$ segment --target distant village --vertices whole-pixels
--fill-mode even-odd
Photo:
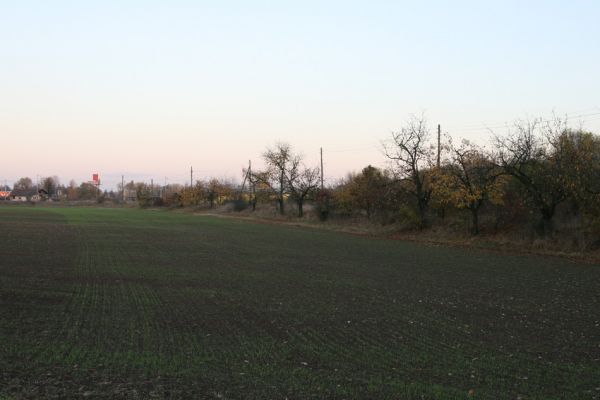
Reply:
[[[73,180],[67,185],[60,184],[58,177],[46,177],[34,183],[32,179],[27,177],[21,178],[15,182],[13,187],[6,185],[0,185],[0,201],[23,202],[35,203],[38,202],[49,202],[87,200],[102,201],[106,200],[121,201],[137,201],[138,190],[141,184],[132,182],[122,185],[118,185],[118,192],[102,190],[98,174],[93,174],[91,181],[83,182],[78,186]],[[149,197],[159,197],[166,192],[165,187],[157,187],[151,188],[149,184],[149,189],[147,190]]]
[[[12,188],[7,185],[0,185],[0,202],[30,203],[47,202],[56,202],[135,203],[141,206],[198,206],[205,205],[211,207],[222,204],[228,200],[239,199],[245,186],[216,179],[212,179],[205,181],[196,180],[193,186],[186,186],[176,183],[161,185],[150,183],[132,181],[128,182],[123,181],[117,185],[117,190],[102,190],[98,174],[93,174],[91,180],[77,185],[75,181],[71,180],[68,185],[61,184],[57,177],[45,177],[34,183],[32,179],[27,177],[21,178],[15,182]]]

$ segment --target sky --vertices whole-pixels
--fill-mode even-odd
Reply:
[[[164,183],[189,182],[189,168],[193,166],[195,179],[221,178],[241,181],[243,167],[251,160],[255,169],[262,166],[261,153],[278,142],[288,142],[311,165],[317,165],[322,146],[326,181],[330,182],[368,165],[387,166],[380,143],[402,128],[411,114],[425,115],[433,132],[439,123],[444,133],[484,144],[489,143],[490,129],[498,133],[517,118],[569,115],[570,121],[600,134],[600,23],[600,1],[310,1],[51,1],[0,1],[0,183],[10,184],[19,178],[57,175],[63,183],[89,181],[93,173],[99,173],[105,189],[115,188],[120,179]]]

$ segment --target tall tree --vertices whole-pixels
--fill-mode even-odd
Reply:
[[[455,146],[451,141],[449,145],[450,153],[449,164],[438,171],[447,177],[437,180],[437,184],[448,187],[452,202],[459,208],[469,210],[472,217],[471,234],[479,235],[479,210],[486,200],[496,204],[501,203],[504,183],[502,176],[503,172],[482,149],[464,139],[459,146]]]
[[[390,179],[378,168],[369,165],[362,170],[360,174],[353,176],[350,182],[350,194],[352,198],[352,203],[360,209],[365,211],[369,220],[374,212],[384,207],[387,188],[389,187]]]
[[[303,206],[305,201],[308,196],[314,193],[319,186],[320,178],[320,170],[318,167],[310,168],[304,165],[300,156],[294,155],[290,161],[289,166],[285,172],[286,177],[291,196],[296,202],[298,209],[298,217],[303,217]]]
[[[18,181],[14,183],[14,189],[29,189],[33,188],[33,183],[30,177],[23,177],[18,180]]]
[[[77,198],[81,200],[90,200],[97,199],[100,193],[100,191],[97,186],[91,183],[87,182],[83,182],[77,189]]]
[[[427,170],[427,166],[431,164],[432,153],[428,142],[429,132],[425,116],[418,117],[413,115],[409,119],[406,125],[398,132],[392,132],[390,141],[383,143],[384,153],[391,162],[393,170],[397,178],[402,182],[406,191],[415,199],[421,227],[425,227],[427,223],[427,211],[433,188],[430,184],[430,175]]]
[[[263,154],[263,158],[268,168],[262,173],[255,175],[261,178],[262,182],[270,187],[275,193],[279,211],[281,215],[285,214],[285,197],[288,192],[289,187],[286,175],[286,171],[293,157],[291,147],[288,143],[279,142],[272,148],[268,148]]]
[[[79,199],[78,194],[77,185],[75,181],[74,180],[70,180],[69,185],[67,188],[67,199],[73,201]]]
[[[563,155],[564,163],[566,169],[563,177],[564,183],[578,202],[586,203],[590,200],[595,201],[600,193],[600,137],[590,132],[586,132],[580,129],[577,130],[567,129],[558,134],[555,140],[556,146]]]
[[[42,188],[51,196],[55,194],[56,194],[58,188],[60,183],[58,177],[56,176],[50,176],[42,179],[40,188]]]
[[[569,187],[565,184],[568,179],[569,163],[564,142],[560,140],[561,136],[568,129],[565,120],[556,118],[549,122],[545,122],[541,119],[527,120],[520,120],[515,122],[513,131],[504,136],[495,136],[495,144],[498,150],[498,159],[505,172],[519,181],[527,193],[534,207],[541,216],[536,230],[540,236],[552,235],[553,229],[553,219],[557,206],[567,200],[569,196]]]
[[[279,143],[272,148],[268,148],[263,154],[263,158],[267,166],[265,171],[254,173],[252,178],[255,183],[258,182],[268,186],[276,195],[279,210],[282,215],[284,214],[285,200],[286,196],[290,195],[298,205],[298,217],[303,217],[303,205],[306,199],[318,186],[320,172],[319,168],[309,168],[304,165],[302,156],[294,153],[289,143]]]

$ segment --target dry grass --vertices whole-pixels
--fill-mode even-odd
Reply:
[[[477,236],[470,235],[465,228],[459,231],[445,226],[436,226],[423,230],[408,230],[398,224],[391,224],[383,225],[377,222],[370,221],[363,217],[332,218],[325,222],[320,221],[314,213],[309,212],[302,218],[298,218],[291,209],[284,215],[280,215],[274,207],[263,205],[255,211],[249,209],[239,212],[234,212],[225,206],[211,210],[207,209],[193,211],[193,215],[207,215],[251,221],[258,223],[279,224],[304,227],[386,239],[416,242],[425,244],[474,248],[489,251],[514,254],[533,254],[565,258],[579,262],[592,263],[600,263],[600,249],[592,250],[581,250],[568,239],[558,237],[543,239],[534,239],[529,235],[517,231],[493,233],[483,233]],[[181,212],[190,212],[189,209]]]

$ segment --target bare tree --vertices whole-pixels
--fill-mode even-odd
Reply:
[[[290,193],[292,198],[296,201],[298,208],[298,217],[303,217],[303,206],[305,199],[319,187],[320,177],[320,170],[318,167],[310,168],[305,166],[302,161],[302,157],[298,155],[293,155],[288,165],[289,165],[285,172]]]
[[[267,170],[260,172],[254,172],[250,178],[251,185],[262,184],[270,188],[276,195],[279,212],[284,215],[285,199],[287,195],[291,196],[298,206],[298,216],[303,217],[303,206],[306,198],[318,188],[320,173],[320,169],[316,167],[312,168],[306,167],[303,162],[303,158],[300,154],[295,154],[289,144],[280,142],[276,144],[274,148],[268,148],[263,154],[263,158],[267,165]]]
[[[292,155],[291,146],[287,143],[280,143],[282,142],[276,144],[274,148],[268,148],[263,154],[263,158],[267,166],[267,170],[255,175],[265,184],[269,186],[275,193],[279,211],[282,216],[285,212],[285,196],[287,193],[288,189],[286,173],[286,168],[288,168],[293,156]]]
[[[48,194],[50,196],[51,196],[57,193],[56,192],[59,186],[59,178],[56,176],[50,176],[42,179],[41,186]]]
[[[14,183],[14,189],[30,189],[33,187],[33,183],[30,177],[23,177],[18,180],[18,181]]]
[[[566,200],[569,195],[565,182],[565,173],[568,169],[559,137],[567,128],[565,121],[557,118],[550,122],[545,122],[541,119],[527,120],[520,120],[515,122],[513,131],[504,136],[495,136],[494,142],[498,150],[498,159],[505,172],[521,183],[541,217],[537,230],[540,235],[544,236],[552,233],[552,221],[557,206]]]
[[[422,115],[419,117],[413,115],[409,119],[406,125],[398,132],[392,132],[390,141],[383,143],[384,151],[385,156],[392,162],[393,171],[397,179],[404,183],[403,187],[416,201],[421,227],[426,227],[428,203],[431,197],[432,189],[430,182],[430,178],[426,170],[427,165],[431,163],[431,150],[428,143],[429,133],[425,117]]]

